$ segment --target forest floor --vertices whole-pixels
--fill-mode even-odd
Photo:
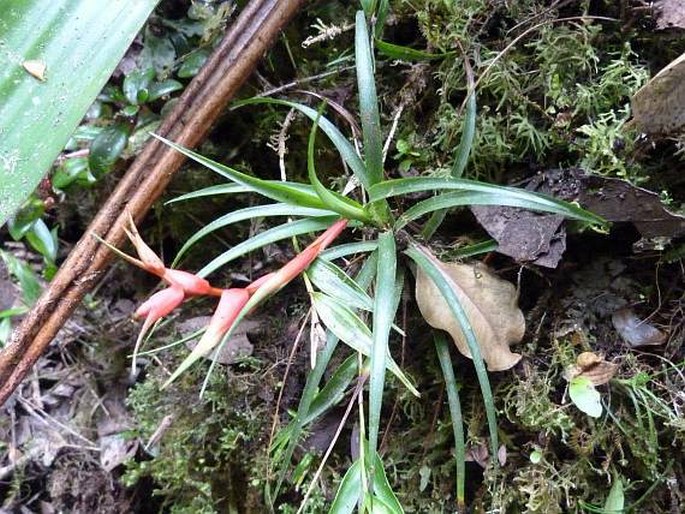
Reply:
[[[469,69],[473,67],[478,101],[475,138],[464,178],[518,186],[576,203],[612,222],[604,232],[511,207],[472,207],[451,212],[429,245],[445,261],[462,245],[494,238],[498,250],[474,257],[515,286],[526,326],[524,338],[511,349],[523,358],[514,368],[490,374],[501,446],[495,459],[489,455],[487,423],[472,361],[453,351],[467,443],[466,500],[468,512],[536,513],[607,512],[618,504],[621,512],[678,513],[685,511],[685,323],[683,318],[685,233],[684,68],[676,63],[685,49],[685,12],[674,2],[565,2],[474,0],[458,2],[422,1],[392,2],[382,39],[420,53],[377,49],[376,73],[385,137],[392,136],[385,165],[387,176],[445,175],[463,131]],[[209,363],[193,368],[168,389],[159,388],[189,350],[185,345],[142,356],[132,376],[129,357],[140,326],[131,316],[157,285],[154,279],[120,259],[79,308],[2,411],[0,419],[0,512],[81,513],[164,512],[268,512],[265,491],[274,484],[279,455],[272,447],[296,409],[310,368],[309,297],[303,281],[296,281],[249,316],[209,379],[205,396],[198,397]],[[407,513],[456,512],[454,446],[445,387],[429,329],[412,294],[403,294],[395,322],[406,336],[392,338],[391,353],[422,394],[417,399],[393,381],[385,394],[380,452],[393,490]],[[353,118],[357,108],[353,55],[354,7],[324,0],[306,8],[290,26],[240,95],[245,98],[295,81],[281,94],[317,105],[313,94],[325,96]],[[279,157],[289,180],[306,181],[308,122],[282,108],[261,105],[227,112],[199,152],[266,178],[280,178]],[[309,485],[316,484],[303,512],[326,512],[353,457],[360,430],[358,417],[348,419],[319,478],[313,474],[335,436],[353,387],[307,429],[278,496],[273,500],[275,512],[295,513]],[[218,216],[254,204],[254,198],[244,194],[155,206],[139,230],[168,263],[187,239]],[[58,192],[45,218],[50,226],[59,226],[59,265],[140,148],[131,142],[109,173],[87,187],[74,182]],[[145,60],[179,62],[166,43],[178,41],[178,27],[195,18],[186,2],[163,2],[109,84],[119,88],[127,70]],[[222,281],[241,283],[284,265],[295,253],[289,239],[267,245],[221,270]],[[211,258],[271,225],[253,218],[242,225],[217,231],[189,253],[183,269],[199,269]],[[146,344],[162,348],[206,325],[212,307],[202,299],[166,318]],[[164,201],[222,180],[196,164],[188,164],[166,191]],[[41,275],[45,266],[40,256],[2,231],[3,250]],[[0,312],[22,303],[22,288],[0,260]],[[335,153],[327,147],[317,155],[326,184],[344,185]],[[100,99],[98,111],[83,126],[110,124],[125,106]],[[585,402],[574,397],[570,386],[578,376],[588,377],[597,396]],[[667,82],[645,100],[643,85],[669,65]],[[236,15],[216,4],[203,24],[230,23]],[[150,119],[135,121],[141,132],[164,105],[149,104]],[[339,264],[351,273],[359,268],[353,257]],[[188,36],[188,53],[207,48]],[[350,352],[335,355],[329,369],[341,365]],[[341,239],[352,242],[361,231],[348,230]],[[179,74],[175,63],[165,73]],[[622,503],[610,503],[620,491]]]

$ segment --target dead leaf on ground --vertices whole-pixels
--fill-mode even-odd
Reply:
[[[671,212],[665,206],[657,193],[633,185],[624,180],[587,174],[583,169],[572,169],[550,170],[535,176],[526,186],[527,190],[543,193],[566,201],[577,202],[584,208],[612,222],[632,222],[645,240],[643,245],[647,248],[652,240],[663,244],[672,238],[685,235],[685,217]],[[481,225],[498,243],[497,252],[511,257],[518,262],[528,262],[552,268],[556,267],[566,246],[563,219],[557,215],[535,213],[519,208],[496,206],[478,206],[470,208]]]
[[[655,12],[657,17],[657,29],[661,30],[677,28],[685,29],[685,3],[681,0],[657,0],[654,5]]]
[[[220,364],[227,365],[233,364],[246,357],[252,355],[254,347],[248,338],[248,333],[255,331],[263,324],[256,320],[244,319],[236,328],[226,344],[221,346],[205,357],[206,359],[215,360]],[[180,324],[178,328],[180,333],[184,337],[188,336],[192,333],[207,326],[211,318],[210,316],[201,316],[186,320]],[[192,351],[197,344],[198,338],[186,342],[186,347]]]
[[[607,361],[600,355],[593,352],[582,352],[576,359],[576,363],[566,370],[566,377],[569,382],[574,378],[579,377],[584,377],[590,380],[595,387],[609,382],[615,375],[619,365]]]
[[[489,460],[489,447],[485,442],[474,446],[470,446],[466,451],[465,458],[465,462],[475,462],[480,465],[483,469],[487,468]],[[507,450],[505,445],[500,445],[497,454],[498,461],[500,466],[504,466],[507,461]]]
[[[450,278],[455,292],[473,328],[484,360],[490,371],[501,371],[513,367],[521,358],[520,354],[512,353],[509,346],[520,341],[525,333],[525,322],[523,314],[517,305],[518,298],[516,288],[510,283],[499,278],[481,264],[442,263],[435,259]],[[460,353],[471,358],[471,354],[460,326],[442,295],[430,278],[419,267],[417,271],[416,290],[416,297],[419,308],[425,320],[433,327],[447,331],[452,337]]]
[[[496,206],[472,206],[471,210],[480,224],[498,243],[498,252],[511,257],[518,262],[528,262],[550,268],[555,268],[560,260],[566,248],[565,235],[565,230],[562,225],[564,218],[559,215],[539,213],[512,207]]]
[[[651,324],[640,319],[631,308],[622,308],[613,313],[612,318],[612,323],[624,341],[632,347],[655,345],[661,345],[665,343],[667,339],[667,334],[658,329]]]
[[[640,131],[651,134],[670,134],[685,126],[685,69],[685,53],[664,68],[633,95],[631,103],[634,123]]]

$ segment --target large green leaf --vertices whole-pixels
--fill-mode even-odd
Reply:
[[[156,4],[157,0],[112,0],[108,2],[97,2],[90,0],[56,0],[49,2],[34,0],[8,0],[3,3],[0,21],[0,155],[0,226],[4,224],[36,186],[64,146]]]

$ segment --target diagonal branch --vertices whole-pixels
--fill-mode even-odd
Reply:
[[[90,233],[96,233],[115,247],[122,243],[129,211],[136,221],[140,220],[163,191],[173,175],[185,160],[184,156],[155,139],[151,139],[138,156],[69,256],[37,303],[13,334],[10,343],[0,354],[0,406],[6,401],[86,294],[103,274],[112,256],[111,252],[92,237]],[[249,76],[282,29],[306,0],[252,0],[244,9],[201,71],[188,86],[174,108],[164,120],[157,133],[186,147],[194,147],[201,142],[221,113],[225,105]]]

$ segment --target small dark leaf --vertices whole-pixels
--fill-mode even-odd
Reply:
[[[97,181],[90,171],[88,164],[88,158],[84,157],[66,159],[57,169],[52,178],[52,184],[55,189],[64,189],[75,183],[81,186],[88,186]]]
[[[187,56],[177,73],[178,78],[190,78],[196,76],[206,61],[209,55],[209,51],[201,49]]]
[[[124,80],[122,88],[125,98],[132,104],[137,104],[142,103],[147,100],[148,93],[148,89],[155,75],[154,69],[150,68],[143,70],[137,69],[130,73]]]
[[[117,124],[102,131],[95,139],[91,145],[89,159],[89,166],[95,177],[99,178],[108,172],[126,147],[129,134],[129,127],[122,124]]]
[[[41,218],[34,223],[31,229],[27,232],[25,237],[31,246],[49,262],[54,262],[57,255],[57,243],[56,232],[50,231],[45,223]]]
[[[8,227],[11,237],[17,241],[23,238],[26,233],[31,229],[36,221],[41,218],[44,212],[44,205],[42,201],[35,197],[30,197],[24,204],[19,211],[8,223]]]
[[[149,93],[148,97],[146,101],[151,102],[155,100],[163,97],[173,92],[183,89],[183,84],[175,80],[170,79],[164,81],[152,84],[149,89]]]
[[[171,40],[167,37],[156,37],[149,28],[145,32],[144,47],[140,57],[146,66],[152,67],[158,75],[167,73],[174,65],[176,58],[176,50]]]

